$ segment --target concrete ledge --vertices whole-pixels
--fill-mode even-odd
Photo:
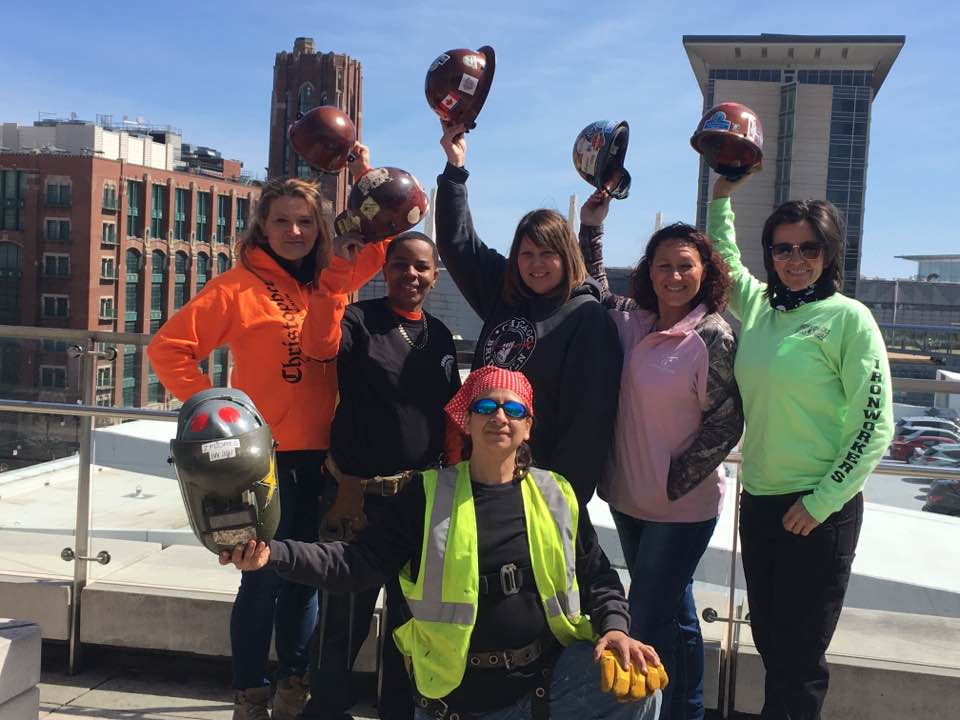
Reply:
[[[18,620],[0,619],[0,706],[36,687],[40,680],[41,654],[41,633],[38,624]]]
[[[39,717],[39,707],[40,695],[38,687],[34,687],[0,705],[0,720],[27,720]]]
[[[827,656],[831,671],[830,688],[823,714],[824,720],[884,720],[897,718],[960,717],[960,620],[853,608],[845,608]],[[736,669],[735,709],[740,712],[758,714],[762,708],[764,669],[748,626],[742,626]]]
[[[231,567],[220,566],[212,553],[201,547],[171,546],[86,587],[81,597],[81,642],[93,644],[227,657],[231,655],[229,632],[230,615],[241,574]],[[360,651],[355,668],[361,672],[376,672],[376,645],[380,626],[379,609],[372,621],[370,635]]]
[[[65,641],[69,638],[69,608],[72,584],[69,579],[37,578],[14,575],[0,574],[0,616],[19,618],[38,624],[44,639]]]

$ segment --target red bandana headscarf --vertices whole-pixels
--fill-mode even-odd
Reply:
[[[463,443],[466,438],[466,431],[470,404],[479,397],[492,390],[503,389],[515,393],[527,407],[532,418],[534,414],[533,399],[533,391],[529,381],[522,373],[493,366],[485,366],[474,371],[469,375],[461,388],[451,399],[445,407],[445,411],[448,418],[448,436],[445,443],[449,465],[460,461]]]

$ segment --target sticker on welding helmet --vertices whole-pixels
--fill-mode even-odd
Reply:
[[[367,197],[361,205],[359,209],[360,213],[370,221],[374,219],[381,209],[377,202],[371,197]]]
[[[209,460],[212,462],[236,457],[237,451],[241,444],[238,439],[225,439],[201,444],[201,453],[209,455]]]
[[[747,127],[745,137],[758,145],[762,144],[762,135],[759,131],[756,116],[750,113],[744,112],[740,115],[747,123]]]
[[[462,59],[462,63],[466,66],[474,70],[479,70],[485,67],[485,60],[479,56],[475,55],[465,55]]]
[[[478,79],[468,74],[464,73],[462,76],[458,89],[470,95],[474,95],[479,83]]]
[[[360,226],[360,219],[355,215],[348,212],[344,212],[335,219],[335,226],[336,232],[341,236],[353,231],[359,230]]]
[[[429,68],[429,72],[432,72],[447,62],[450,58],[450,56],[444,53],[442,53],[432,62]]]
[[[257,483],[267,488],[267,494],[265,506],[269,506],[276,492],[277,485],[275,458],[272,458],[270,468],[268,474]]]
[[[419,206],[415,206],[411,208],[407,215],[407,221],[413,225],[416,225],[420,220],[421,216],[421,212]]]

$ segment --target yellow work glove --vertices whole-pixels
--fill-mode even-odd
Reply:
[[[656,666],[648,664],[646,673],[643,673],[637,665],[633,665],[630,670],[623,669],[615,653],[609,650],[604,650],[600,657],[601,680],[601,691],[613,693],[619,702],[629,702],[641,699],[654,692],[667,686],[668,680],[665,670],[662,665]]]

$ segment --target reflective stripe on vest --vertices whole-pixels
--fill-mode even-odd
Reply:
[[[445,468],[438,472],[435,495],[429,522],[429,534],[425,550],[425,561],[420,573],[423,580],[422,589],[422,599],[407,599],[407,604],[412,614],[418,621],[474,625],[476,608],[473,604],[444,602],[442,598],[444,561],[454,502],[458,471],[456,466]]]
[[[545,604],[548,615],[552,617],[562,613],[573,620],[580,615],[580,601],[579,592],[575,589],[576,569],[575,536],[576,529],[568,502],[553,474],[548,471],[532,467],[530,473],[544,498],[550,513],[558,529],[562,544],[566,574],[565,591],[545,600]]]

